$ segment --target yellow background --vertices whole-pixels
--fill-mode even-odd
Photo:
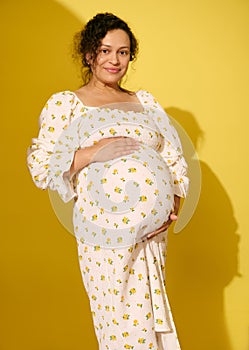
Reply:
[[[97,12],[108,11],[113,12],[128,21],[140,41],[140,56],[128,75],[127,87],[134,89],[145,88],[155,95],[166,109],[187,131],[197,148],[203,173],[201,197],[197,210],[188,226],[178,234],[171,233],[167,269],[168,291],[183,350],[247,350],[249,343],[249,287],[248,266],[249,262],[248,213],[248,108],[249,50],[248,40],[249,28],[249,4],[247,0],[131,1],[105,1],[61,0],[56,2],[51,0],[2,0],[0,5],[1,21],[1,157],[2,161],[1,178],[1,245],[0,249],[1,281],[0,350],[48,350],[97,349],[87,298],[81,280],[74,238],[60,224],[51,209],[48,194],[35,188],[26,168],[26,149],[38,130],[38,117],[43,104],[53,92],[68,89],[75,89],[79,84],[77,71],[70,59],[70,44],[73,33]]]

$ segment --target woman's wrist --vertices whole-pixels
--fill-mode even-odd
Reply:
[[[70,169],[70,174],[74,174],[76,173],[93,162],[92,161],[94,155],[96,151],[95,149],[95,145],[84,148],[80,149],[79,149],[75,152],[74,159]]]

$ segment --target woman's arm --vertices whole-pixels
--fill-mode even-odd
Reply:
[[[96,162],[103,162],[133,153],[134,151],[139,149],[139,142],[134,139],[125,137],[113,137],[109,138],[105,138],[101,140],[92,146],[77,150],[75,153],[73,161],[70,170],[70,177],[91,163]]]

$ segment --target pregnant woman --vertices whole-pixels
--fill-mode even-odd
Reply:
[[[95,330],[100,350],[107,349],[111,350],[132,349],[176,350],[180,348],[165,288],[165,264],[167,240],[167,229],[172,221],[177,219],[180,197],[186,197],[188,185],[186,174],[187,167],[182,154],[181,145],[177,134],[164,111],[151,94],[141,89],[135,93],[121,88],[121,82],[131,61],[135,59],[137,54],[137,41],[127,24],[113,14],[103,13],[95,16],[76,37],[77,43],[77,52],[81,59],[85,82],[83,86],[75,92],[65,91],[53,94],[42,111],[40,119],[40,130],[38,138],[34,139],[28,153],[28,165],[35,184],[42,189],[50,188],[57,191],[65,202],[74,199],[74,233],[77,240],[80,267],[85,288],[89,297]]]

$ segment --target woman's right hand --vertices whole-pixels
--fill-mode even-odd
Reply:
[[[133,153],[134,151],[139,149],[139,142],[136,140],[132,138],[128,137],[112,137],[110,138],[105,138],[101,140],[94,145],[92,147],[94,151],[93,157],[90,161],[91,163],[94,162],[104,162],[123,156]]]
[[[111,137],[102,139],[95,144],[91,146],[77,150],[75,153],[74,159],[70,171],[71,176],[76,173],[82,169],[86,166],[94,162],[104,162],[123,156],[130,154],[139,149],[139,142],[132,138],[128,137]]]

